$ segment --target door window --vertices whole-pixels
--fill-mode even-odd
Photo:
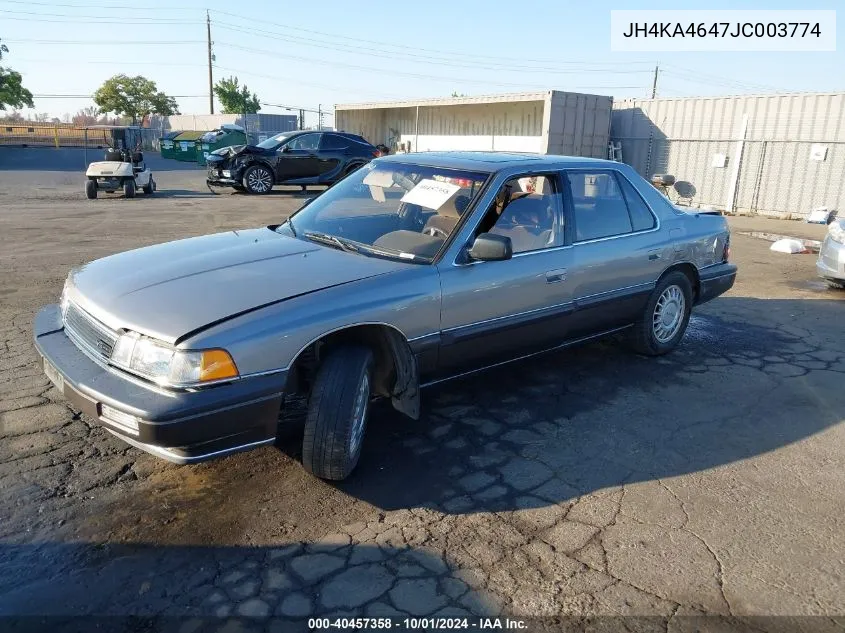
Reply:
[[[320,134],[304,134],[294,138],[285,146],[294,151],[295,150],[316,151],[319,145],[320,139]]]
[[[476,235],[485,232],[510,237],[514,254],[539,250],[561,245],[564,240],[559,211],[560,206],[559,193],[555,178],[547,175],[538,174],[524,176],[507,181],[498,192],[494,201],[477,228]]]
[[[575,227],[575,241],[584,241],[616,236],[652,229],[656,226],[656,219],[636,189],[626,179],[611,171],[567,171],[567,177],[571,192],[573,215]]]
[[[639,231],[653,229],[656,225],[656,221],[654,216],[639,193],[631,183],[623,177],[618,177],[619,184],[626,201],[627,207],[631,218],[632,226],[634,231]]]
[[[324,134],[320,144],[320,149],[327,151],[341,151],[345,149],[349,146],[349,142],[344,138],[334,134]]]

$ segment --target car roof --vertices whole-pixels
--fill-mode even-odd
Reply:
[[[618,163],[609,160],[581,157],[511,152],[457,151],[453,152],[421,152],[391,155],[377,159],[378,163],[399,162],[427,166],[476,171],[480,170],[492,172],[511,167],[528,167],[534,169],[558,169],[566,167],[593,167],[591,168],[618,166]]]

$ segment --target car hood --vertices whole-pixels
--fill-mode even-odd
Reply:
[[[131,329],[170,343],[177,343],[188,334],[252,310],[331,287],[391,272],[407,264],[345,252],[281,235],[267,228],[217,234],[171,242],[121,253],[95,261],[71,271],[68,297],[112,329]]]
[[[233,157],[244,154],[252,155],[271,156],[275,154],[274,150],[269,150],[252,145],[236,145],[222,148],[215,150],[208,155],[207,161],[212,162],[224,162],[232,159]]]

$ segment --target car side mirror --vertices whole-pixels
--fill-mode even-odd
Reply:
[[[510,259],[513,255],[511,239],[509,237],[488,233],[482,233],[477,236],[467,252],[468,256],[473,260],[480,261],[500,261]]]
[[[289,153],[291,152],[291,148],[288,146],[284,146],[281,150],[282,153]]]

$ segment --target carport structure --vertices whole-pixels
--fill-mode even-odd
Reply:
[[[384,144],[394,151],[431,151],[454,150],[534,152],[603,158],[607,156],[612,97],[550,90],[550,91],[375,103],[342,104],[335,106],[335,124],[337,129],[362,135],[374,144]]]

